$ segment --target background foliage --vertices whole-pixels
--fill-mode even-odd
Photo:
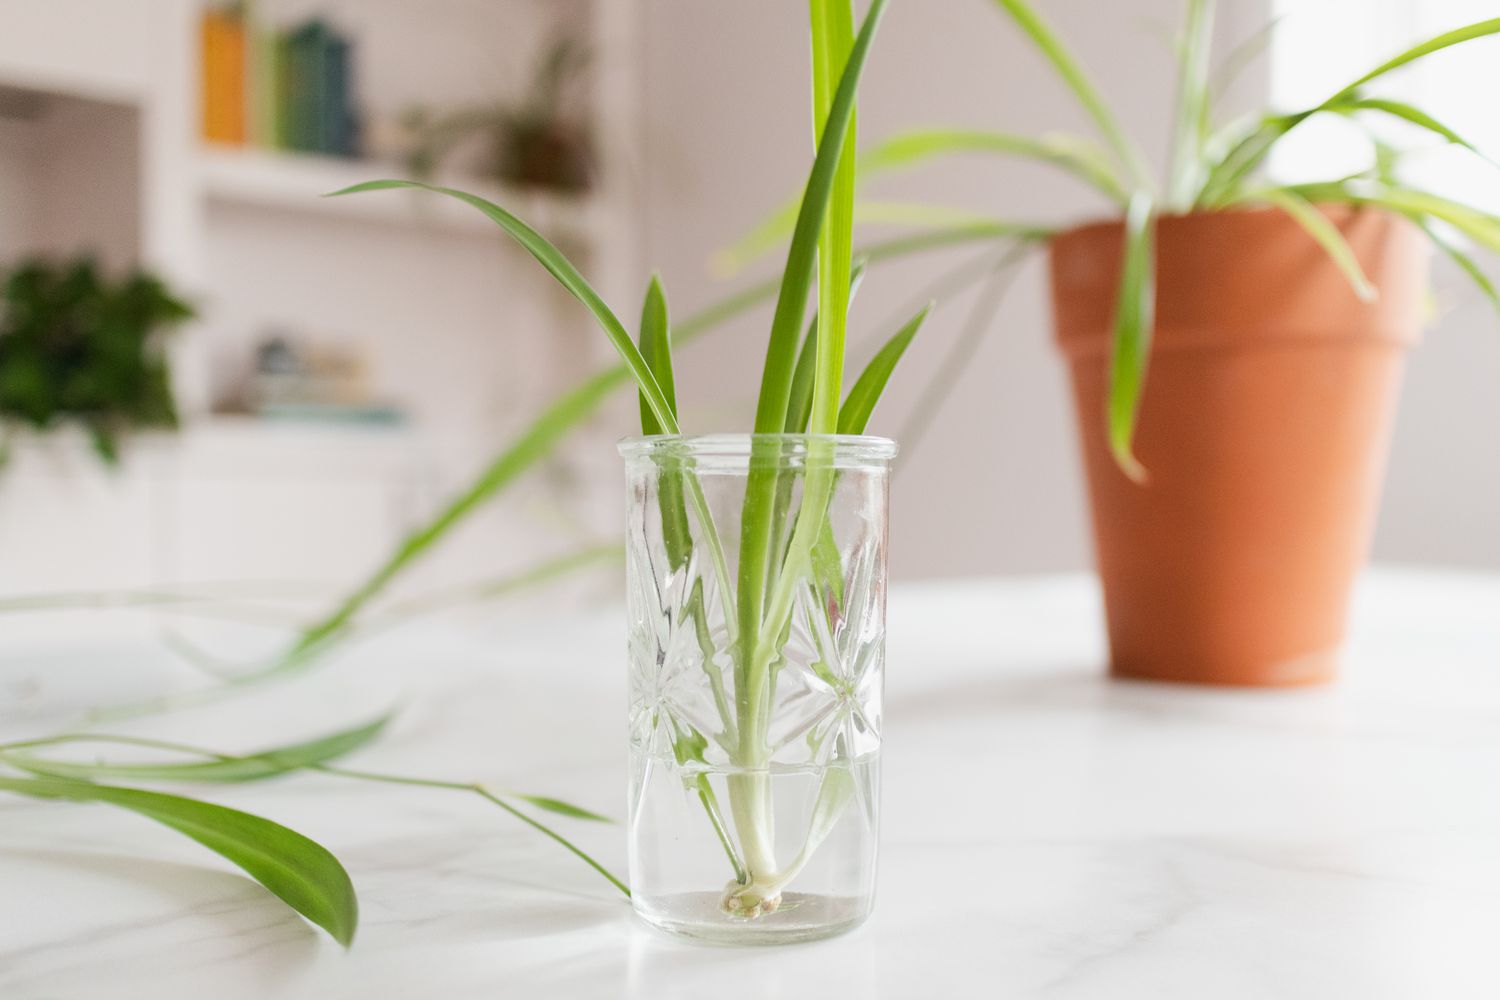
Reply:
[[[0,336],[0,419],[45,432],[71,422],[86,428],[99,454],[109,463],[117,460],[120,435],[136,430],[176,427],[177,415],[161,333],[194,315],[192,309],[155,277],[141,272],[111,281],[90,258],[64,263],[33,260],[14,268],[4,280]]]

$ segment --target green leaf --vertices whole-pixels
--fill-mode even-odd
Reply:
[[[1154,319],[1154,252],[1153,248],[1154,206],[1149,195],[1140,192],[1132,199],[1126,218],[1120,291],[1116,308],[1108,403],[1106,416],[1108,441],[1116,462],[1123,472],[1138,483],[1144,480],[1146,472],[1134,455],[1133,442],[1149,359]]]
[[[897,134],[862,154],[859,163],[860,174],[868,175],[906,168],[936,158],[959,153],[991,153],[1039,160],[1066,170],[1102,192],[1113,201],[1123,204],[1129,198],[1126,189],[1107,153],[1091,141],[1067,135],[1045,135],[1039,138],[988,130],[947,127],[921,129]]]
[[[1404,102],[1383,98],[1364,97],[1335,103],[1329,109],[1344,113],[1360,111],[1378,111],[1405,121],[1441,137],[1451,143],[1483,156],[1475,146],[1463,137],[1422,110]]]
[[[1206,129],[1210,94],[1209,78],[1214,6],[1211,0],[1188,0],[1186,23],[1179,45],[1178,96],[1172,156],[1168,176],[1168,205],[1180,210],[1189,210],[1201,180],[1203,147],[1207,139]]]
[[[816,371],[818,319],[815,315],[806,334],[794,369],[791,392],[789,396],[787,417],[784,426],[785,433],[800,434],[807,431],[812,404],[812,392]]]
[[[851,288],[856,161],[857,111],[852,103],[818,244],[818,312],[820,333],[815,342],[816,358],[812,408],[807,425],[813,433],[828,433],[837,425],[838,399],[842,382]],[[832,109],[836,85],[844,69],[854,38],[852,0],[810,0],[815,125],[820,134]]]
[[[1358,94],[1361,87],[1386,74],[1434,52],[1471,40],[1500,33],[1500,18],[1494,18],[1442,33],[1391,58],[1313,107],[1293,114],[1266,116],[1258,128],[1230,151],[1212,170],[1194,204],[1211,207],[1223,205],[1237,196],[1239,183],[1261,164],[1277,142],[1303,121],[1319,112],[1338,110],[1340,106],[1365,99]],[[1430,119],[1425,113],[1417,112],[1424,118]]]
[[[1264,115],[1254,127],[1237,142],[1232,144],[1209,170],[1194,201],[1194,206],[1219,207],[1238,196],[1240,183],[1261,165],[1277,142],[1296,126],[1319,110],[1315,108],[1291,114]],[[1209,141],[1210,148],[1223,143],[1223,137],[1217,136]]]
[[[345,756],[373,741],[388,724],[390,717],[385,716],[368,723],[309,741],[243,756],[222,756],[212,760],[161,764],[117,764],[56,761],[13,752],[3,754],[4,761],[19,769],[42,776],[81,780],[107,779],[132,781],[211,782],[237,783],[266,779],[328,762]],[[87,742],[109,738],[83,734],[77,737],[61,737],[58,742]]]
[[[873,0],[863,25],[852,46],[828,112],[818,148],[800,206],[772,322],[754,427],[756,433],[775,433],[784,426],[791,383],[809,290],[812,283],[820,235],[835,183],[845,137],[852,121],[858,83],[875,33],[889,0]]]
[[[478,601],[491,600],[541,585],[582,569],[595,567],[605,563],[623,563],[625,556],[623,544],[588,545],[560,556],[549,558],[526,569],[498,578],[460,584],[413,596],[390,606],[374,624],[389,625],[423,615]]]
[[[303,666],[324,644],[346,630],[357,614],[404,570],[435,545],[470,514],[551,453],[561,439],[599,407],[605,398],[629,377],[624,364],[601,371],[556,400],[493,460],[475,481],[426,524],[406,537],[382,566],[343,599],[331,613],[303,631],[293,648],[274,666],[257,676],[270,676]]]
[[[669,314],[665,296],[658,276],[653,274],[643,306],[640,333],[640,348],[641,354],[660,387],[674,420],[677,416],[675,386],[671,353]],[[661,423],[657,420],[645,395],[640,394],[642,432],[646,435],[659,435],[664,433]]]
[[[829,203],[839,179],[839,165],[853,117],[859,79],[888,0],[874,0],[850,49],[826,116],[814,115],[823,118],[822,133],[794,228],[769,338],[754,425],[756,435],[781,433],[786,424],[807,299]],[[742,647],[735,668],[735,689],[742,721],[754,715],[747,702],[752,685],[764,683],[765,665],[752,663],[759,638],[764,596],[769,592],[778,471],[757,460],[780,447],[773,439],[762,438],[753,446],[752,469],[745,489],[738,569],[736,628]],[[846,290],[833,313],[820,315],[811,428],[819,429],[820,399],[834,362],[842,363],[841,331],[832,325],[848,306],[847,284],[852,269],[847,263],[839,279]],[[821,47],[815,39],[814,58],[817,64]],[[842,0],[813,0],[813,4],[846,2]],[[815,82],[820,72],[815,64]]]
[[[1388,186],[1365,193],[1351,187],[1345,197],[1349,201],[1379,205],[1406,214],[1416,214],[1435,218],[1447,223],[1492,252],[1500,253],[1500,219],[1474,208],[1431,193],[1408,187]]]
[[[350,186],[329,196],[339,196],[372,191],[407,188],[430,191],[467,203],[487,216],[529,253],[571,294],[590,311],[624,361],[661,426],[669,433],[677,433],[676,423],[666,399],[639,350],[618,318],[565,255],[526,223],[500,206],[467,192],[415,181],[379,180]]]
[[[690,471],[685,471],[679,464],[662,469],[657,486],[664,544],[673,571],[685,565],[691,555],[693,545],[686,498],[691,497],[705,525],[711,531],[711,515],[699,483]],[[665,296],[658,277],[653,275],[643,307],[640,338],[642,352],[663,390],[675,420],[676,416],[675,381],[671,356],[671,337],[669,317]],[[641,411],[643,432],[648,435],[664,433],[643,397]],[[716,560],[720,560],[719,548],[712,549]],[[717,545],[716,537],[710,545]]]
[[[1281,14],[1268,21],[1233,47],[1214,70],[1209,87],[1214,94],[1222,96],[1237,80],[1242,72],[1263,55],[1286,16]]]
[[[896,237],[866,246],[856,255],[871,263],[902,257],[914,253],[940,249],[968,243],[1013,240],[1035,243],[1048,240],[1058,232],[1059,228],[1024,224],[988,223]]]
[[[825,770],[809,821],[807,835],[798,858],[805,863],[832,831],[855,793],[854,777],[846,767],[830,767]]]
[[[516,793],[507,793],[510,797],[522,800],[539,809],[577,819],[608,823],[614,822],[610,818],[575,805],[551,797],[528,795]]]
[[[839,412],[838,434],[860,434],[864,432],[869,419],[895,368],[932,309],[933,303],[925,306],[879,349],[850,389]]]
[[[793,880],[802,870],[822,843],[832,832],[855,793],[855,781],[848,768],[830,767],[825,771],[818,790],[804,841],[792,862],[780,873],[768,889],[778,891]]]
[[[1115,152],[1121,163],[1130,169],[1139,185],[1148,188],[1153,186],[1150,170],[1143,155],[1127,135],[1074,58],[1026,0],[996,0],[1029,37],[1053,67],[1098,126],[1106,141]]]
[[[238,866],[273,894],[348,948],[358,927],[358,907],[354,888],[345,869],[329,851],[305,836],[270,820],[215,804],[158,792],[57,779],[0,779],[0,790],[38,798],[85,802],[102,802],[132,811],[186,835]]]
[[[857,224],[896,225],[931,228],[942,233],[987,231],[996,237],[1039,232],[1039,226],[1008,222],[950,206],[919,203],[863,200],[854,204],[853,221]],[[714,255],[711,266],[718,273],[731,275],[782,243],[793,232],[798,204],[794,201],[756,227],[744,237]],[[866,169],[862,158],[860,169],[863,180]]]
[[[1343,274],[1361,301],[1372,301],[1376,296],[1376,291],[1363,271],[1352,249],[1336,225],[1309,202],[1294,192],[1283,189],[1268,188],[1256,191],[1253,196],[1266,201],[1283,211],[1295,221],[1320,245]]]
[[[1500,253],[1500,219],[1477,209],[1430,193],[1408,188],[1391,187],[1365,200],[1401,210],[1411,210],[1435,217],[1451,225],[1493,253]]]
[[[817,352],[818,318],[814,316],[803,342],[794,372],[786,423],[784,429],[786,433],[803,433],[807,431],[812,402],[812,394]],[[850,295],[851,303],[862,281],[866,267],[866,261],[862,258],[854,261],[850,284]]]
[[[1406,50],[1381,64],[1351,83],[1324,102],[1324,106],[1336,103],[1352,95],[1366,84],[1392,71],[1432,53],[1466,41],[1500,33],[1500,17],[1470,24],[1438,35]]]
[[[834,534],[831,520],[824,516],[811,551],[811,564],[814,581],[822,591],[831,597],[835,605],[842,608],[844,601],[844,581],[842,559]],[[828,668],[823,664],[823,671],[828,673]]]
[[[853,222],[864,224],[906,226],[938,229],[1000,223],[1000,220],[964,209],[946,205],[918,202],[866,200],[853,205]]]
[[[477,786],[470,786],[475,793],[554,841],[577,857],[607,880],[625,896],[630,899],[631,892],[628,886],[589,854],[554,830],[483,787]]]
[[[709,745],[707,737],[687,723],[673,723],[674,737],[672,745],[675,759],[680,768],[691,762],[707,764],[706,752]]]

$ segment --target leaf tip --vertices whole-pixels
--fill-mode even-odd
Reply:
[[[1129,448],[1122,449],[1116,448],[1113,453],[1117,466],[1125,476],[1138,486],[1145,486],[1149,481],[1149,475],[1147,471]]]
[[[1133,432],[1129,430],[1119,434],[1112,427],[1109,436],[1109,449],[1117,468],[1136,485],[1143,486],[1149,482],[1149,473],[1133,452]]]
[[[335,191],[325,193],[319,197],[328,198],[369,191],[406,187],[429,187],[419,182],[390,179],[379,179],[354,184]]]

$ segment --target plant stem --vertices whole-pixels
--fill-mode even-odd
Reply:
[[[699,773],[695,781],[699,798],[733,869],[736,882],[742,885],[748,884],[750,877],[737,852],[724,822],[717,798],[707,776]]]
[[[134,746],[147,749],[155,749],[226,761],[235,759],[233,755],[227,755],[179,743],[132,736],[82,733],[84,734],[65,734],[4,743],[0,743],[0,754],[11,751],[76,743],[87,743],[92,742]]]
[[[317,765],[309,769],[351,779],[382,783],[465,791],[475,794],[499,807],[550,838],[572,853],[606,879],[628,898],[632,895],[628,886],[580,848],[548,826],[515,808],[481,784],[456,782],[372,773],[322,765]]]

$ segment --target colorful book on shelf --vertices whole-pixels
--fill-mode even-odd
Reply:
[[[272,139],[270,145],[274,148],[284,150],[293,149],[293,106],[290,73],[290,35],[285,32],[276,32],[271,39],[271,99],[274,103]]]
[[[353,157],[358,154],[359,132],[353,90],[351,41],[318,17],[288,30],[275,30],[260,19],[254,0],[209,8],[202,15],[203,138],[211,142]]]
[[[277,31],[262,20],[256,0],[244,0],[241,7],[246,40],[245,77],[245,111],[247,126],[247,142],[255,147],[274,148],[277,144],[277,124],[279,104],[277,93]]]
[[[287,135],[290,148],[301,151],[350,156],[357,152],[356,120],[352,110],[350,43],[322,20],[314,19],[290,31],[287,39],[283,75],[286,91],[283,113],[288,120]]]
[[[393,426],[405,424],[407,418],[405,412],[396,406],[376,403],[364,404],[310,403],[264,403],[254,412],[263,419],[294,422],[315,422],[335,424],[350,424],[370,426]]]
[[[321,110],[325,124],[326,152],[336,155],[352,157],[358,154],[358,132],[357,121],[353,108],[353,93],[351,43],[339,33],[330,33],[326,39],[326,51],[323,63],[324,75],[324,99]]]
[[[204,140],[227,144],[244,144],[247,137],[246,108],[246,32],[244,20],[236,8],[210,8],[204,11],[201,21],[201,65],[202,131]]]
[[[313,20],[293,29],[288,34],[283,71],[286,104],[284,109],[287,121],[287,141],[290,149],[303,152],[320,152],[317,111],[321,88],[323,39],[326,27],[321,21]]]
[[[280,143],[281,113],[282,103],[280,95],[280,32],[261,27],[253,37],[253,51],[256,68],[252,101],[256,126],[254,134],[256,144],[264,148],[277,148]]]

